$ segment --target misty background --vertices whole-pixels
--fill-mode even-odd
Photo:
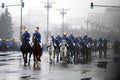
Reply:
[[[57,33],[63,34],[62,33],[62,28],[61,30],[62,22],[62,18],[59,11],[57,11],[57,9],[66,8],[64,9],[69,9],[65,15],[65,20],[64,18],[65,24],[64,29],[67,34],[68,32],[68,34],[72,32],[75,36],[82,35],[86,33],[94,38],[98,38],[101,37],[109,39],[110,41],[114,41],[115,38],[119,38],[120,36],[120,9],[118,8],[110,8],[94,7],[92,10],[90,7],[90,3],[93,2],[94,4],[107,5],[113,5],[118,6],[120,5],[120,1],[118,0],[49,0],[51,2],[56,2],[52,6],[49,13],[50,13],[49,18],[50,16],[49,23],[49,36],[52,34],[57,35]],[[47,0],[23,0],[23,1],[25,5],[23,9],[23,26],[26,26],[32,37],[32,33],[33,33],[36,26],[40,27],[40,32],[42,36],[42,42],[45,43],[46,37],[47,23],[46,25],[47,19],[46,17],[47,13],[45,7],[44,9],[44,4],[40,3],[42,2],[46,2]],[[20,34],[20,11],[21,7],[19,6],[17,7],[8,7],[8,11],[9,11],[11,17],[12,29],[13,33],[12,37],[19,40]],[[18,4],[20,4],[20,0],[0,0],[0,3],[5,3],[5,5]],[[1,7],[0,11],[0,15],[5,12],[6,9],[4,8],[2,9]]]

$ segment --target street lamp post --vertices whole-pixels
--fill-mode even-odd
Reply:
[[[116,6],[106,5],[97,5],[92,3],[94,2],[91,2],[90,7],[92,9],[95,7],[93,6],[100,7],[109,7],[116,8],[120,8],[120,6]]]
[[[22,37],[22,11],[24,10],[22,10],[24,6],[23,0],[21,0],[21,17],[20,22],[21,20],[20,32],[20,41]]]
[[[87,35],[88,33],[88,15],[87,17]]]
[[[49,0],[46,2],[40,2],[45,4],[44,8],[45,7],[47,11],[47,35],[46,44],[48,42],[48,38],[49,30],[49,11],[51,7],[52,9],[52,4],[56,2],[49,2]]]
[[[88,12],[87,19],[87,34],[90,34],[88,33],[90,29],[89,26],[90,21],[89,18],[89,14]]]
[[[56,9],[59,10],[61,15],[62,15],[62,33],[64,33],[64,17],[66,13],[67,15],[67,12],[66,11],[70,9],[66,9],[62,8],[63,9]]]

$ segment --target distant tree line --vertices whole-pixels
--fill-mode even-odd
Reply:
[[[4,12],[0,14],[0,38],[3,39],[10,39],[12,37],[13,33],[12,23],[12,19],[9,11],[8,12],[8,8],[6,8]]]

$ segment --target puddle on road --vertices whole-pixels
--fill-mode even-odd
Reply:
[[[4,73],[17,73],[19,71],[7,71]]]
[[[88,72],[91,72],[91,70],[80,70],[82,71],[81,74],[84,74]]]
[[[36,77],[32,77],[31,75],[28,75],[20,77],[20,80],[40,80],[40,78]]]
[[[0,56],[7,56],[11,54],[9,54],[0,54]]]
[[[10,64],[1,63],[0,66],[5,66]]]
[[[11,59],[13,58],[9,59],[1,59],[0,61],[2,62],[5,61],[3,62],[7,61],[10,61],[15,60],[17,59]]]
[[[93,78],[83,78],[80,80],[91,80]]]
[[[74,65],[64,64],[49,64],[49,71],[59,71],[68,70],[72,68],[73,66]]]
[[[102,68],[107,68],[107,63],[109,62],[105,61],[99,61],[97,65],[97,67]]]
[[[23,76],[20,78],[28,78],[32,76],[30,75],[25,75],[27,76]]]

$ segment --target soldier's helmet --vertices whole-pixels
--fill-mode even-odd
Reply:
[[[71,35],[73,35],[72,31],[70,34]]]
[[[64,31],[63,35],[67,35]]]
[[[27,28],[23,31],[27,32],[29,30]]]
[[[52,33],[51,36],[54,36]]]
[[[36,26],[35,31],[39,31],[39,27],[37,27]]]
[[[87,37],[87,34],[85,32],[84,37]]]
[[[58,34],[57,32],[57,36],[60,36],[59,32]]]

